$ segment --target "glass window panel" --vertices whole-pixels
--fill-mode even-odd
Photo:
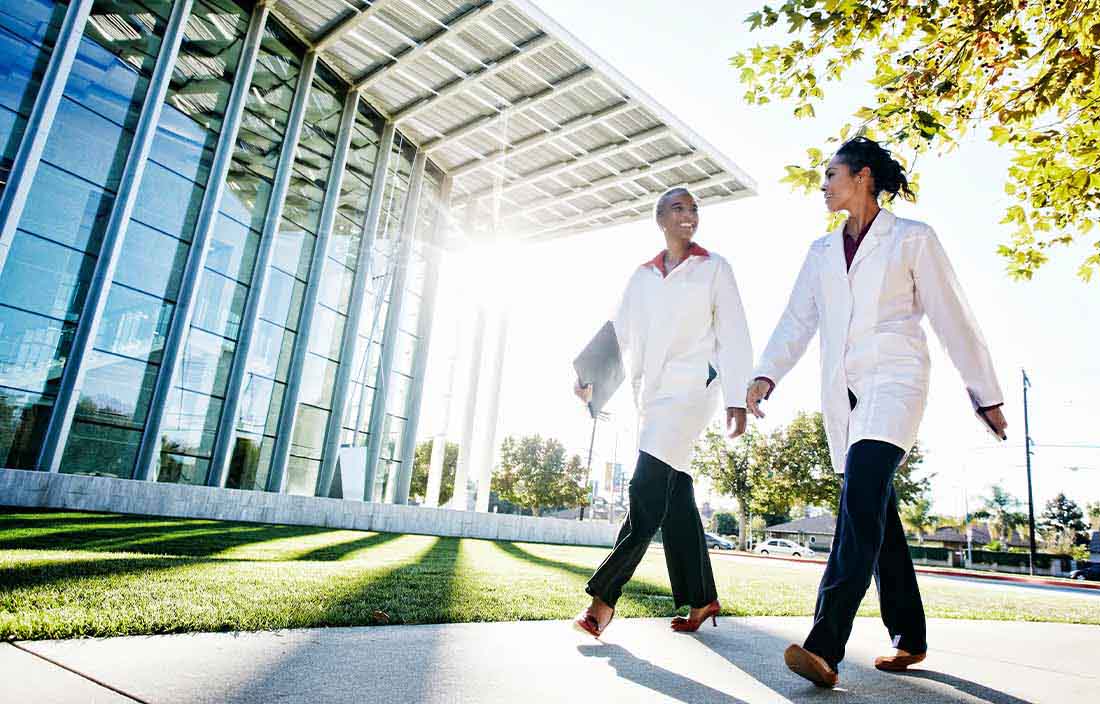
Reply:
[[[62,323],[58,321],[0,305],[0,385],[29,391],[56,393],[63,366],[69,350],[75,325]]]
[[[177,380],[178,385],[189,390],[220,397],[224,396],[226,383],[232,362],[233,354],[236,347],[235,343],[192,327],[180,362]]]
[[[9,251],[0,288],[0,302],[58,319],[75,322],[79,317],[95,262],[93,257],[18,230]]]
[[[65,96],[61,101],[42,156],[43,160],[72,175],[102,187],[109,192],[115,192],[128,154],[132,134],[117,123],[70,99],[72,81],[78,78],[76,72],[81,63],[78,56]],[[93,84],[88,87],[94,91],[105,87]],[[129,107],[129,101],[119,105]],[[127,73],[132,75],[128,69],[122,69]]]
[[[206,483],[206,479],[209,469],[209,460],[164,452],[160,456],[160,463],[157,475],[157,481],[162,482],[196,485],[202,485]]]
[[[288,324],[289,320],[292,316],[292,304],[295,297],[295,285],[305,288],[298,279],[274,269],[267,272],[267,284],[264,288],[263,299],[260,308],[260,317],[279,326],[295,327]],[[296,324],[298,316],[293,316]]]
[[[273,266],[297,277],[304,280],[308,277],[309,263],[312,256],[315,239],[314,235],[292,225],[285,218],[277,234],[272,258]],[[287,209],[291,202],[288,197]]]
[[[129,427],[140,430],[145,422],[147,405],[155,383],[158,367],[96,350],[87,356],[85,378],[76,409],[76,418]]]
[[[362,224],[357,224],[338,212],[334,222],[333,229],[331,233],[327,255],[332,259],[352,269],[356,268]]]
[[[184,390],[174,386],[169,393],[166,405],[162,437],[162,450],[173,453],[182,453],[205,457],[209,457],[213,443],[214,430],[221,412],[222,402],[218,399]]]
[[[417,342],[416,338],[403,330],[399,330],[397,334],[396,346],[393,361],[392,369],[399,373],[411,375],[413,358],[414,353],[417,346]]]
[[[153,146],[151,158],[147,162],[133,213],[133,220],[189,242],[192,237],[204,193],[203,187],[191,179],[169,170],[157,162],[159,144],[172,144],[168,139],[161,140],[159,132]],[[211,156],[200,149],[198,157]],[[162,115],[171,112],[166,109]]]
[[[294,334],[286,331],[282,328],[266,321],[260,320],[257,325],[252,343],[249,352],[249,372],[271,378],[276,378],[280,367],[283,362],[282,358],[284,349],[288,346],[284,343],[287,336],[293,342]]]
[[[390,416],[387,432],[382,451],[385,458],[393,461],[398,465],[400,464],[402,445],[402,438],[406,422],[402,419]]]
[[[141,431],[74,420],[62,459],[60,470],[64,473],[131,478],[141,437]]]
[[[24,469],[34,469],[37,463],[37,455],[43,440],[53,404],[54,398],[0,387],[0,466],[7,468]]]
[[[329,413],[323,410],[304,405],[299,405],[294,428],[294,433],[291,451],[291,455],[320,459],[324,440],[325,429]]]
[[[317,478],[319,474],[320,461],[295,456],[291,456],[288,461],[287,474],[287,493],[292,495],[315,496]]]
[[[324,306],[317,306],[310,335],[310,342],[309,351],[332,360],[338,360],[345,322],[344,316]]]
[[[235,445],[230,461],[230,466],[226,485],[230,488],[257,490],[265,490],[271,461],[272,450],[274,443],[273,439],[247,435],[237,435]]]
[[[241,393],[239,416],[236,428],[238,433],[249,435],[261,435],[265,430],[266,422],[274,389],[275,382],[270,379],[253,375],[247,375]]]
[[[175,301],[188,252],[188,245],[175,238],[163,234],[132,219],[127,229],[116,270],[114,281],[159,297]]]
[[[276,431],[285,393],[285,384],[280,382],[276,382],[273,389],[266,425],[266,434],[273,436]]]
[[[260,238],[259,234],[224,214],[218,215],[212,235],[207,256],[206,266],[227,276],[246,284],[250,283]]]
[[[389,387],[387,391],[387,398],[388,412],[396,416],[405,417],[406,406],[411,385],[411,381],[409,377],[399,373],[394,373],[389,380]]]
[[[48,62],[50,51],[66,8],[53,0],[24,0],[20,2],[5,2],[0,5],[0,195],[9,180],[11,165],[25,129],[26,121],[38,92],[42,75]]]
[[[114,198],[99,188],[57,169],[44,161],[38,168],[20,223],[20,228],[51,240],[85,251],[94,251],[98,249],[101,236]]]
[[[374,395],[374,387],[365,385],[363,394],[360,399],[360,406],[356,410],[356,414],[348,419],[348,424],[353,426],[357,417],[359,420],[361,437],[369,430],[370,418]]]
[[[321,303],[342,313],[347,313],[350,292],[353,284],[354,272],[329,258],[325,263],[319,299]]]
[[[159,362],[163,349],[169,323],[174,306],[155,297],[118,285],[111,285],[101,324],[95,343],[97,348],[137,359]]]
[[[199,291],[196,300],[192,329],[199,328],[235,340],[238,335],[248,288],[209,269],[204,269]]]
[[[300,397],[301,402],[327,409],[330,405],[337,365],[336,363],[311,353],[307,353],[303,367]]]

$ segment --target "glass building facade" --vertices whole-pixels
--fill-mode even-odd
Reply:
[[[403,442],[413,400],[426,262],[434,255],[444,175],[284,27],[263,6],[242,0],[0,0],[0,226],[0,467],[327,496],[323,467],[332,466],[341,446],[371,446],[378,464],[365,498],[392,501],[402,463],[409,461]],[[53,102],[53,117],[35,121],[36,110]]]

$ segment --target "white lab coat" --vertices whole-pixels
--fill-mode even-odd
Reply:
[[[769,378],[777,384],[802,355],[816,331],[821,330],[821,387],[823,416],[835,472],[843,472],[848,449],[858,440],[873,439],[892,443],[908,452],[915,443],[927,396],[930,362],[921,320],[925,314],[968,388],[983,408],[1004,402],[988,349],[941,244],[932,228],[921,222],[899,218],[882,209],[858,248],[850,270],[846,271],[842,226],[812,244],[795,284],[788,304],[752,376]],[[851,411],[847,389],[851,389],[859,401]]]
[[[752,350],[744,311],[732,269],[725,259],[698,247],[665,278],[652,261],[641,266],[630,278],[613,322],[626,365],[639,415],[639,449],[690,475],[690,461],[694,443],[716,412],[719,399],[718,389],[722,388],[727,406],[744,407],[746,386],[752,366]],[[708,386],[709,366],[713,366],[719,375]]]

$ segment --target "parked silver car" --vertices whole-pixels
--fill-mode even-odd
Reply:
[[[804,545],[785,539],[769,539],[758,544],[754,551],[763,555],[787,555],[795,557],[811,556],[812,552],[810,548]]]

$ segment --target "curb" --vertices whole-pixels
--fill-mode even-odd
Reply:
[[[955,569],[933,568],[914,565],[915,571],[920,574],[927,574],[935,576],[960,577],[1001,582],[1028,584],[1042,586],[1052,586],[1089,591],[1100,591],[1100,583],[1081,582],[1074,580],[1054,578],[1033,577],[1028,575],[1019,575]],[[724,550],[712,550],[707,551],[713,555],[736,556],[801,563],[824,564],[822,560],[782,556],[762,555],[756,553]]]

